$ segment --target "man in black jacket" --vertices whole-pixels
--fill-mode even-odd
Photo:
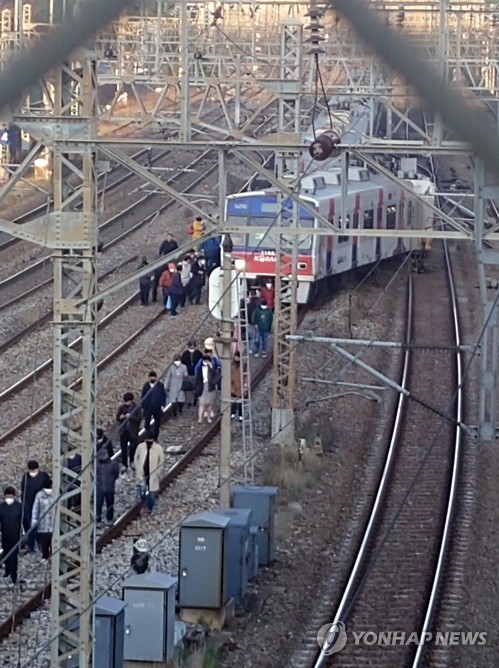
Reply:
[[[37,532],[36,528],[31,528],[31,522],[33,506],[37,493],[43,489],[46,482],[50,479],[48,473],[39,469],[39,463],[35,460],[29,460],[27,466],[27,471],[23,476],[21,482],[21,497],[23,513],[23,517],[22,521],[24,529],[27,535],[26,552],[34,552],[35,546],[35,542],[37,542]]]
[[[140,424],[142,417],[142,409],[134,401],[134,395],[130,392],[126,392],[123,396],[123,403],[118,408],[116,416],[116,421],[119,425],[121,456],[121,462],[125,470],[128,470],[128,462],[130,461],[132,468],[135,453],[138,443]]]
[[[96,522],[100,523],[102,519],[102,512],[104,501],[106,505],[106,519],[108,523],[112,523],[114,515],[114,507],[115,489],[116,481],[119,476],[119,463],[110,459],[107,448],[103,448],[98,452],[96,470]]]
[[[143,385],[141,396],[141,403],[144,413],[144,423],[146,431],[151,431],[154,441],[158,440],[160,425],[164,407],[166,406],[166,393],[165,388],[162,382],[158,380],[156,372],[152,371],[148,375],[149,380]],[[151,425],[151,418],[154,418],[154,425]]]
[[[178,243],[174,239],[171,233],[167,233],[165,239],[162,243],[159,250],[159,256],[167,255],[171,253],[178,248]]]
[[[196,366],[203,357],[203,355],[196,345],[195,341],[188,341],[187,348],[181,355],[181,363],[186,366],[188,375],[188,381],[190,384],[190,390],[192,394],[192,405],[195,406],[197,402],[197,399],[193,392],[195,371]],[[190,402],[190,396],[188,400]]]
[[[103,429],[99,427],[96,430],[96,438],[97,436],[96,445],[96,454],[104,447],[108,453],[110,459],[112,458],[114,453],[112,442],[105,433]]]
[[[23,514],[22,504],[15,497],[15,488],[11,486],[7,486],[4,492],[4,502],[0,503],[0,528],[1,542],[3,553],[5,577],[10,577],[13,584],[17,583],[17,566]]]

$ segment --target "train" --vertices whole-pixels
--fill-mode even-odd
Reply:
[[[299,227],[305,229],[324,228],[309,209],[316,211],[337,227],[341,227],[341,215],[346,212],[346,227],[350,229],[416,230],[429,229],[433,226],[432,208],[427,205],[433,203],[435,188],[430,179],[418,176],[416,162],[409,159],[404,164],[398,163],[398,177],[404,179],[407,187],[403,188],[397,181],[373,172],[361,164],[349,167],[346,208],[342,206],[341,170],[337,161],[331,161],[322,170],[320,162],[303,176],[296,191],[301,201],[309,205],[307,209],[299,207]],[[251,228],[251,232],[231,234],[233,245],[233,256],[244,269],[243,278],[249,286],[262,284],[275,275],[277,270],[287,266],[291,273],[291,238],[283,237],[281,243],[281,260],[276,255],[277,239],[272,230],[280,214],[282,227],[290,225],[293,213],[293,200],[282,196],[275,188],[269,187],[253,191],[228,195],[225,204],[225,219],[232,226],[238,225]],[[333,277],[426,246],[420,239],[407,238],[322,234],[309,234],[305,231],[298,238],[297,276],[298,280],[298,304],[305,304],[313,300],[322,289],[330,290]],[[354,123],[360,126],[358,114]]]

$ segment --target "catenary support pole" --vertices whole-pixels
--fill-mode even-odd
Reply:
[[[232,269],[232,260],[231,255],[233,247],[231,238],[228,234],[224,236],[222,248],[222,268],[223,274],[222,287],[223,291],[222,302],[221,342],[222,350],[222,386],[220,452],[220,503],[222,507],[230,507],[230,485],[229,481],[231,466],[231,353],[232,332],[231,301],[232,287],[231,283]]]
[[[273,325],[273,344],[274,366],[273,373],[271,437],[273,442],[290,445],[294,443],[294,410],[296,383],[296,359],[295,344],[287,339],[287,336],[296,334],[297,322],[297,292],[298,288],[297,265],[299,237],[295,234],[288,238],[280,233],[274,236],[276,244],[275,305]],[[291,19],[282,26],[281,49],[282,64],[281,69],[282,88],[278,98],[278,126],[280,137],[289,137],[290,143],[298,141],[301,127],[300,94],[302,71],[302,33],[303,27],[298,21]],[[291,150],[276,152],[276,167],[277,177],[282,181],[288,180],[288,185],[295,186],[298,182],[300,152]],[[295,201],[289,202],[282,191],[276,198],[277,209],[276,226],[295,228],[299,227],[299,207]]]

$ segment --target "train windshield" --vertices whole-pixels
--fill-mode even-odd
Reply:
[[[233,215],[228,217],[228,222],[237,225],[255,227],[255,231],[248,234],[231,234],[232,239],[235,247],[253,249],[262,249],[266,250],[275,249],[277,245],[277,234],[272,231],[272,228],[277,225],[276,217],[252,216],[254,217],[238,216]],[[312,235],[303,234],[298,236],[298,251],[303,252],[310,251],[312,247]],[[292,236],[283,234],[282,248],[291,250],[292,246]],[[299,224],[300,227],[313,227],[314,221],[310,219],[300,219]],[[283,218],[282,222],[282,226],[287,227],[291,222],[289,218]]]

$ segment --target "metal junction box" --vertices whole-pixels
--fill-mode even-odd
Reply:
[[[231,486],[231,505],[235,508],[246,508],[253,511],[252,522],[259,527],[258,538],[258,553],[259,565],[268,565],[275,559],[275,530],[274,526],[275,510],[275,501],[278,490],[276,487],[262,486]]]
[[[175,599],[177,579],[165,574],[152,572],[132,576],[125,580],[122,585],[123,600],[128,605],[125,609],[125,629],[124,658],[128,661],[151,661],[163,662],[167,661],[173,656],[174,646]]]
[[[94,668],[122,668],[124,659],[125,616],[124,612],[126,605],[123,601],[107,596],[102,596],[97,602],[95,610],[95,649]]]
[[[229,598],[233,598],[237,606],[241,605],[245,596],[248,582],[251,557],[250,530],[252,515],[252,511],[248,509],[237,509],[215,508],[213,512],[229,519],[229,524],[227,528],[228,534],[228,551],[229,555],[227,576],[228,582],[228,592]]]
[[[221,609],[229,600],[227,575],[228,571],[228,533],[227,528],[230,522],[229,518],[210,512],[203,512],[186,518],[182,523],[180,529],[179,584],[179,607],[187,608]]]
[[[258,536],[259,528],[255,526],[250,526],[250,558],[248,570],[248,577],[249,581],[253,581],[257,577],[258,573],[258,568],[259,564],[258,557]]]

